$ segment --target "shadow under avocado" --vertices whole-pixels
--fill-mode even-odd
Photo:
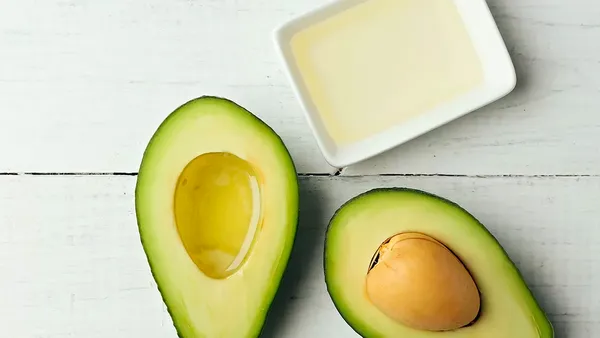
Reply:
[[[300,202],[298,227],[294,245],[286,270],[281,283],[268,314],[266,322],[260,337],[269,338],[281,337],[283,329],[289,321],[293,320],[293,302],[304,297],[303,290],[308,289],[302,286],[310,279],[310,270],[316,267],[322,268],[323,243],[326,224],[322,223],[329,219],[322,209],[320,192],[315,190],[309,190],[308,178],[299,178]]]

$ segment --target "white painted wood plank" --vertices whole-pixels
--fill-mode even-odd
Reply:
[[[2,336],[31,338],[86,337],[177,337],[152,279],[138,238],[133,205],[134,177],[94,176],[68,177],[0,176],[0,324]],[[600,178],[451,178],[429,177],[371,178],[312,177],[301,179],[301,222],[291,262],[265,331],[265,337],[356,337],[335,310],[326,292],[322,269],[323,238],[326,224],[336,208],[355,195],[375,187],[406,186],[428,190],[456,201],[472,212],[495,234],[517,265],[556,327],[557,337],[586,338],[600,331],[600,275],[597,268],[600,255]]]
[[[143,150],[155,129],[170,112],[188,100],[203,95],[225,96],[238,102],[269,123],[285,139],[301,172],[330,172],[331,168],[324,161],[279,66],[272,42],[272,31],[293,14],[316,5],[319,1],[200,1],[67,1],[3,0],[0,4],[0,137],[0,172],[52,171],[57,172],[94,172],[137,171]]]
[[[558,0],[488,0],[490,6],[509,49],[517,70],[518,84],[514,92],[501,100],[369,161],[351,167],[344,173],[352,175],[383,173],[505,174],[600,174],[600,76],[600,29],[600,2],[589,0],[562,1]]]
[[[136,171],[146,142],[163,118],[176,107],[191,98],[205,94],[228,96],[249,108],[279,132],[290,148],[300,172],[326,172],[331,170],[323,160],[275,54],[271,41],[271,30],[288,19],[322,3],[318,0],[298,1],[255,0],[135,1],[2,0],[0,7],[0,172],[50,171],[55,172]],[[387,173],[536,174],[597,174],[600,167],[599,77],[600,67],[600,3],[592,0],[489,0],[517,67],[519,79],[518,89],[506,99],[374,159],[348,169],[346,174]]]

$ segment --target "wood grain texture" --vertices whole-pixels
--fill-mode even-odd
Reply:
[[[152,278],[139,241],[135,222],[133,192],[136,177],[116,176],[0,176],[0,335],[4,337],[42,338],[87,337],[173,337],[177,337]],[[351,197],[375,187],[405,186],[427,190],[456,201],[480,219],[500,241],[520,269],[526,280],[555,325],[557,337],[588,338],[600,331],[600,275],[597,268],[600,255],[600,178],[456,178],[422,177],[378,178],[302,177],[301,182],[301,221],[291,261],[265,330],[264,337],[356,337],[335,310],[325,289],[322,268],[323,238],[327,223],[335,209]]]
[[[170,112],[188,100],[203,95],[225,96],[246,107],[274,128],[284,138],[302,172],[329,172],[333,170],[324,162],[278,62],[272,40],[272,31],[294,14],[316,5],[319,0],[288,2],[258,0],[248,1],[136,1],[68,1],[2,0],[0,7],[0,172],[126,172],[137,171],[143,151],[153,132]]]
[[[322,3],[318,0],[298,1],[254,0],[249,1],[181,0],[167,2],[156,0],[139,1],[3,0],[0,4],[0,172],[136,172],[145,145],[158,125],[169,112],[189,99],[206,94],[225,96],[234,99],[264,119],[284,138],[301,173],[320,173],[334,171],[323,160],[274,51],[270,33],[283,22]],[[517,66],[519,83],[515,92],[501,101],[441,128],[374,159],[349,168],[345,174],[402,173],[491,174],[599,174],[600,162],[600,79],[596,74],[600,73],[600,5],[594,0],[488,0]]]

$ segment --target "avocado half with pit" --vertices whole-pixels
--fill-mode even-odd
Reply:
[[[214,97],[202,97],[186,103],[174,111],[160,126],[152,138],[144,154],[136,186],[136,212],[142,244],[158,287],[180,337],[257,337],[260,332],[288,261],[296,232],[298,205],[298,188],[296,171],[292,160],[283,142],[272,129],[248,111],[230,100]]]
[[[554,335],[552,326],[527,286],[519,272],[499,243],[478,220],[459,206],[443,198],[421,191],[402,188],[374,189],[360,195],[344,204],[331,219],[327,232],[324,262],[325,276],[328,291],[337,309],[348,324],[363,337],[447,338],[513,338],[550,338]]]

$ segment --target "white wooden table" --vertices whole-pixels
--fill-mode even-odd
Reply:
[[[55,338],[78,337],[177,337],[150,273],[137,233],[133,194],[136,170],[148,139],[165,116],[181,103],[208,93],[233,99],[260,116],[284,138],[299,169],[301,188],[301,220],[290,266],[266,327],[266,337],[355,337],[335,310],[325,290],[321,261],[325,226],[335,209],[352,196],[374,187],[403,186],[425,189],[460,203],[479,218],[502,243],[553,322],[558,337],[591,337],[600,335],[600,3],[595,0],[488,0],[516,65],[519,81],[516,91],[500,101],[378,157],[346,169],[331,168],[323,161],[271,45],[271,30],[288,19],[321,4],[323,0],[282,1],[270,0],[103,0],[0,0],[0,337]]]

